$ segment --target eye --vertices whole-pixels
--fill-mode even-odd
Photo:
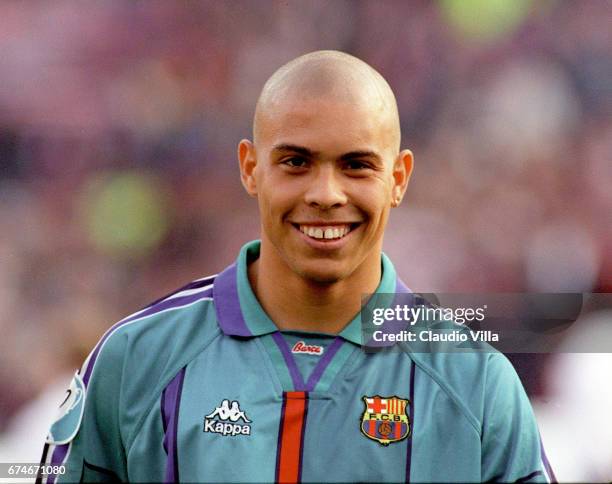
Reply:
[[[363,161],[359,160],[348,160],[345,164],[345,168],[349,170],[361,170],[370,168],[369,164]]]
[[[281,163],[289,167],[294,168],[303,168],[307,166],[307,160],[303,158],[297,157],[291,157],[282,160]]]

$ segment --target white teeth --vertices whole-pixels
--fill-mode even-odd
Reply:
[[[299,230],[310,237],[317,239],[335,239],[342,238],[350,232],[350,228],[348,225],[328,227],[309,226],[305,225],[300,225]]]

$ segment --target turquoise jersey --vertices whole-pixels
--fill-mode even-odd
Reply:
[[[42,460],[44,464],[65,464],[66,473],[47,482],[110,481],[161,482],[466,482],[494,481],[547,482],[554,479],[545,457],[530,404],[512,365],[499,353],[412,353],[405,347],[363,351],[359,313],[338,335],[278,330],[257,301],[247,278],[247,264],[259,256],[259,240],[243,246],[237,261],[217,276],[198,280],[116,324],[106,332],[73,379],[68,396],[50,430]],[[379,293],[408,292],[384,253]]]

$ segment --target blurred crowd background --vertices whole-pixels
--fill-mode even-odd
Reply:
[[[609,292],[612,288],[612,76],[611,3],[597,0],[571,1],[552,0],[310,1],[240,1],[134,2],[1,2],[0,16],[0,457],[33,460],[17,449],[41,448],[39,428],[28,424],[61,402],[64,385],[106,328],[119,319],[193,279],[219,271],[232,262],[243,243],[258,236],[257,204],[241,188],[235,152],[238,140],[250,136],[254,103],[265,80],[279,66],[304,52],[336,48],[356,55],[381,71],[395,91],[401,115],[403,145],[415,152],[416,168],[403,205],[393,212],[384,247],[412,290],[458,292]],[[554,393],[552,357],[520,363],[521,376],[537,374],[525,384],[533,401],[550,401]],[[612,386],[612,365],[594,383]],[[606,472],[586,467],[585,475],[597,480]],[[610,316],[594,315],[607,325]]]

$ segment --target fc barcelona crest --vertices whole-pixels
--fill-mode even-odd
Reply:
[[[407,413],[409,400],[399,398],[395,396],[387,397],[382,397],[377,395],[372,397],[364,396],[363,400],[365,407],[361,423],[361,430],[364,435],[369,438],[376,441],[385,446],[391,443],[398,442],[408,437],[410,433],[410,421]]]

